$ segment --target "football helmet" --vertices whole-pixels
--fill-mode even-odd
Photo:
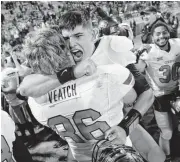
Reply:
[[[124,145],[119,145],[111,144],[111,142],[106,140],[99,140],[94,147],[93,152],[92,158],[92,162],[144,162],[143,158],[141,157],[139,153],[135,151],[132,147]]]

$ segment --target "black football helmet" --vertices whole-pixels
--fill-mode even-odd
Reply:
[[[141,157],[139,153],[135,151],[132,147],[124,145],[113,145],[109,142],[111,141],[103,140],[99,140],[94,147],[92,158],[92,162],[144,162],[143,158]]]

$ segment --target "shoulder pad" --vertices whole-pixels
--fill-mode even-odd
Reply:
[[[112,38],[110,42],[110,46],[113,51],[118,52],[124,52],[129,51],[133,48],[133,44],[131,40],[124,36],[112,36]]]

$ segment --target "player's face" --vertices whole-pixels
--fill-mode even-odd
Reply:
[[[169,32],[166,28],[167,27],[161,26],[158,27],[154,30],[153,37],[152,37],[155,44],[159,46],[159,47],[163,47],[167,44],[170,37],[170,33]]]
[[[86,27],[81,26],[83,25],[77,25],[74,30],[68,30],[64,29],[62,30],[62,34],[65,39],[69,38],[69,42],[71,53],[73,56],[75,62],[78,63],[81,61],[86,59],[92,55],[94,50],[94,37],[93,32],[90,28]]]
[[[146,25],[150,25],[151,24],[155,21],[156,21],[156,14],[152,13],[147,13],[143,16],[143,20]]]

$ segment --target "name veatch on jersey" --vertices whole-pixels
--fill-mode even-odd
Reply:
[[[63,87],[60,87],[53,90],[48,93],[49,102],[54,105],[50,105],[53,106],[55,105],[53,104],[55,104],[66,101],[72,99],[80,97],[78,93],[77,92],[76,87],[76,83],[71,83],[73,84],[69,84]]]

